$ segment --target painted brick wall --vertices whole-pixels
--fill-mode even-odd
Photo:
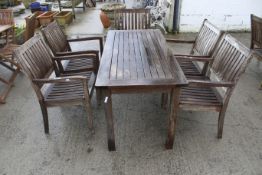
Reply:
[[[241,30],[250,30],[250,14],[252,13],[258,16],[262,17],[262,0],[182,0],[181,4],[179,28],[180,28],[180,32],[197,32],[202,22],[205,18],[209,19],[212,23],[224,30],[238,31]]]

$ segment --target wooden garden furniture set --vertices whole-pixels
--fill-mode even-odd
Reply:
[[[205,110],[219,112],[218,123],[218,138],[222,138],[223,127],[225,114],[229,100],[240,76],[245,70],[251,58],[249,50],[230,35],[221,31],[207,20],[205,20],[195,40],[191,42],[193,46],[191,53],[188,55],[173,55],[168,49],[166,40],[160,31],[155,29],[147,29],[146,25],[141,25],[142,30],[135,27],[139,25],[124,22],[120,25],[120,29],[132,29],[134,28],[139,30],[109,30],[103,51],[103,39],[98,37],[69,40],[55,21],[41,31],[43,36],[39,35],[35,36],[15,51],[15,57],[23,70],[29,78],[36,93],[42,110],[45,132],[49,133],[47,107],[66,105],[77,105],[81,104],[86,107],[88,114],[88,124],[89,128],[93,129],[93,117],[90,99],[95,88],[99,98],[96,100],[104,99],[105,112],[107,123],[108,149],[111,151],[116,150],[114,130],[114,123],[112,107],[112,94],[117,93],[130,93],[159,92],[164,93],[162,103],[167,104],[167,99],[169,95],[169,110],[167,130],[166,148],[170,150],[173,146],[177,116],[176,115],[178,110]],[[99,61],[99,51],[89,50],[73,52],[68,42],[82,41],[84,40],[99,40],[101,58]],[[177,42],[188,42],[168,39],[168,41]],[[197,62],[203,62],[201,67]],[[126,23],[129,27],[123,28]],[[135,18],[131,18],[133,22]]]

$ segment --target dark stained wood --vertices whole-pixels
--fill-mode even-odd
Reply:
[[[125,30],[144,29],[149,29],[151,24],[150,9],[117,9],[119,10],[115,10],[114,15],[114,26],[116,30]]]
[[[8,58],[3,56],[4,55],[0,54],[0,65],[3,66],[10,71],[11,71],[11,75],[7,79],[1,76],[0,77],[0,83],[1,81],[4,85],[3,84],[4,89],[0,95],[0,103],[5,103],[6,98],[9,93],[17,75],[19,73],[20,69],[19,65],[11,59]]]
[[[90,129],[93,129],[93,117],[91,105],[90,100],[94,88],[94,84],[96,77],[97,70],[97,66],[91,62],[92,58],[94,63],[99,59],[97,54],[85,54],[66,56],[61,56],[53,57],[53,56],[49,47],[44,41],[40,35],[36,35],[20,47],[14,51],[14,55],[18,62],[24,72],[29,78],[37,96],[42,111],[44,124],[45,133],[49,133],[47,107],[66,105],[82,105],[86,108],[88,115],[88,125]],[[90,58],[90,64],[85,67],[80,71],[75,70],[67,69],[66,64],[63,72],[61,72],[55,61],[60,60],[80,59],[83,58]],[[56,75],[52,72],[55,70]]]
[[[219,112],[218,127],[218,132],[217,137],[222,138],[223,127],[225,114],[230,98],[237,83],[239,79],[241,74],[243,74],[252,56],[251,55],[249,49],[242,44],[230,35],[228,34],[224,34],[210,57],[214,61],[210,68],[205,75],[199,76],[189,76],[189,87],[183,87],[181,93],[179,107],[184,110],[195,110],[214,111]],[[225,91],[224,95],[220,94],[218,90]],[[211,80],[213,76],[217,80]]]
[[[212,52],[213,52],[216,45],[221,37],[223,33],[223,31],[222,31],[215,26],[206,19],[205,19],[194,41],[179,40],[167,39],[168,42],[184,43],[188,43],[193,44],[190,54],[191,55],[179,55],[175,52],[176,59],[178,59],[180,65],[186,76],[197,75],[201,75],[205,74],[208,66],[208,64],[213,63],[208,61],[211,61],[209,60],[201,60],[193,59],[196,56],[211,56]],[[204,61],[204,66],[202,70],[200,70],[198,65],[195,63],[198,61]],[[191,57],[192,59],[191,60],[185,59],[184,58],[186,57]]]
[[[108,121],[108,140],[109,150],[115,150],[115,145],[113,125],[111,93],[130,93],[153,92],[167,92],[174,91],[174,95],[172,109],[169,116],[171,123],[169,123],[168,133],[168,144],[167,148],[171,149],[173,144],[175,127],[175,121],[178,102],[179,91],[180,87],[187,85],[187,81],[178,63],[175,59],[169,58],[173,55],[167,53],[167,48],[164,37],[159,30],[147,29],[149,30],[113,30],[109,31],[105,45],[105,49],[101,59],[101,63],[99,69],[97,79],[95,86],[103,90],[107,97],[105,110]]]
[[[28,16],[25,18],[26,24],[25,37],[25,41],[29,40],[30,38],[34,36],[35,30],[35,23],[37,14],[35,13],[31,14],[33,15]]]
[[[103,52],[103,38],[101,37],[89,37],[73,39],[67,39],[67,37],[62,29],[58,24],[56,21],[54,21],[44,28],[40,29],[46,41],[50,47],[52,51],[55,56],[62,56],[80,54],[97,54],[97,57],[99,51],[93,50],[73,51],[72,51],[70,46],[70,42],[76,42],[87,41],[96,40],[99,42],[100,50],[100,54],[104,53]],[[72,70],[77,70],[84,65],[89,65],[90,63],[90,59],[88,58],[82,59],[84,58],[81,59],[72,59],[68,62],[67,67],[68,70],[70,66],[71,71]],[[64,67],[61,62],[57,59],[57,63],[61,72],[65,71],[64,70]],[[99,60],[93,64],[98,67],[99,65]]]

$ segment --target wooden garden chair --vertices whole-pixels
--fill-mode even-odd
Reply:
[[[54,21],[44,28],[40,29],[46,41],[50,47],[52,51],[55,56],[62,56],[78,54],[90,54],[88,53],[94,54],[98,54],[98,52],[93,50],[73,51],[72,50],[70,46],[70,42],[78,42],[85,41],[98,40],[99,42],[100,50],[100,54],[102,54],[103,50],[103,37],[90,37],[71,39],[67,39],[67,37],[59,25],[56,21]],[[88,58],[84,59],[83,58],[79,59],[76,59],[70,60],[67,66],[67,69],[80,69],[85,65],[89,65],[90,63],[90,59]],[[57,59],[58,66],[59,66],[61,71],[63,71],[63,63],[62,63],[58,60]]]
[[[6,78],[0,74],[0,79],[1,81],[4,85],[0,98],[0,103],[5,103],[5,100],[12,87],[16,77],[20,70],[19,66],[16,62],[13,57],[13,51],[21,45],[13,44],[14,37],[12,36],[6,36],[10,42],[7,42],[7,43],[4,47],[0,49],[0,65],[4,68],[1,70],[8,70],[10,73],[10,77]],[[26,22],[25,39],[26,41],[34,35],[35,27],[35,21],[36,17],[35,14],[34,14],[29,17],[25,17]],[[5,17],[9,19],[9,17],[12,18],[12,10],[3,10],[9,13]],[[4,20],[4,24],[13,24],[13,19],[11,20],[6,20],[8,19]],[[8,35],[12,35],[14,34],[10,32],[6,34]]]
[[[13,10],[11,9],[0,9],[0,25],[10,25],[14,27],[14,23]],[[6,43],[4,44],[12,43],[14,36],[14,28],[11,28],[11,30],[9,30],[5,33],[1,33],[0,35],[0,39]]]
[[[252,14],[251,15],[251,44],[250,48],[252,49],[253,53],[254,56],[260,61],[262,61],[262,18],[259,17]],[[262,83],[261,81],[260,89],[262,89]]]
[[[67,105],[82,105],[86,108],[88,115],[88,125],[91,130],[93,127],[93,117],[90,99],[92,95],[96,78],[97,71],[98,69],[99,59],[96,54],[85,54],[65,56],[53,56],[48,45],[44,41],[40,35],[36,35],[29,40],[15,51],[14,55],[17,60],[23,71],[28,77],[31,81],[32,86],[36,94],[42,111],[44,126],[45,133],[49,133],[48,115],[47,108],[48,107]],[[81,58],[85,58],[88,57],[91,63],[85,66],[85,73],[77,70],[67,70],[66,66],[62,73],[56,65],[56,61],[65,60],[69,60]],[[55,70],[56,75],[51,74]]]
[[[193,45],[190,54],[186,55],[176,54],[175,55],[186,77],[198,76],[199,75],[204,75],[207,69],[208,63],[204,64],[203,68],[201,71],[200,68],[197,64],[198,61],[202,62],[206,59],[202,57],[204,56],[210,57],[213,52],[216,45],[221,37],[223,33],[223,31],[222,31],[215,26],[206,19],[203,22],[198,34],[194,40],[187,40],[171,39],[167,39],[166,38],[167,42],[180,43],[191,44]],[[194,61],[192,61],[188,59],[183,59],[192,57],[196,58],[200,56],[203,56],[197,60],[198,59],[194,59]]]
[[[258,60],[262,61],[262,18],[259,17],[252,14],[251,15],[251,44],[250,48],[253,50],[253,54],[256,56]]]
[[[151,24],[151,22],[150,9],[119,9],[114,11],[114,28],[117,30],[125,30],[144,29],[149,29]]]
[[[202,78],[192,79],[188,79],[189,83],[189,87],[182,88],[181,96],[180,97],[179,108],[183,110],[193,110],[210,111],[214,111],[219,112],[218,125],[218,132],[217,137],[222,138],[223,127],[226,110],[231,96],[236,85],[240,77],[244,72],[247,66],[251,59],[250,50],[230,35],[228,34],[224,34],[219,43],[210,57],[202,57],[208,62],[213,62],[210,67],[206,73]],[[200,59],[201,57],[192,58],[190,57],[186,58],[192,61]],[[222,90],[225,93],[221,93]]]

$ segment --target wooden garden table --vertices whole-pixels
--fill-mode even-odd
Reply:
[[[181,69],[175,59],[169,59],[173,56],[168,51],[167,45],[165,39],[160,30],[151,29],[149,30],[112,30],[108,32],[107,38],[105,44],[105,48],[102,56],[95,86],[98,91],[102,91],[105,96],[105,110],[107,122],[108,134],[108,149],[111,151],[115,150],[114,122],[113,121],[111,93],[130,93],[153,92],[157,91],[165,93],[169,92],[171,97],[170,104],[170,113],[168,117],[168,134],[166,144],[166,149],[172,149],[173,145],[176,119],[176,113],[178,108],[180,89],[183,86],[187,85],[188,83]]]
[[[13,29],[13,25],[0,25],[0,35],[1,37],[2,33],[6,33],[6,43],[8,43],[8,31]]]

